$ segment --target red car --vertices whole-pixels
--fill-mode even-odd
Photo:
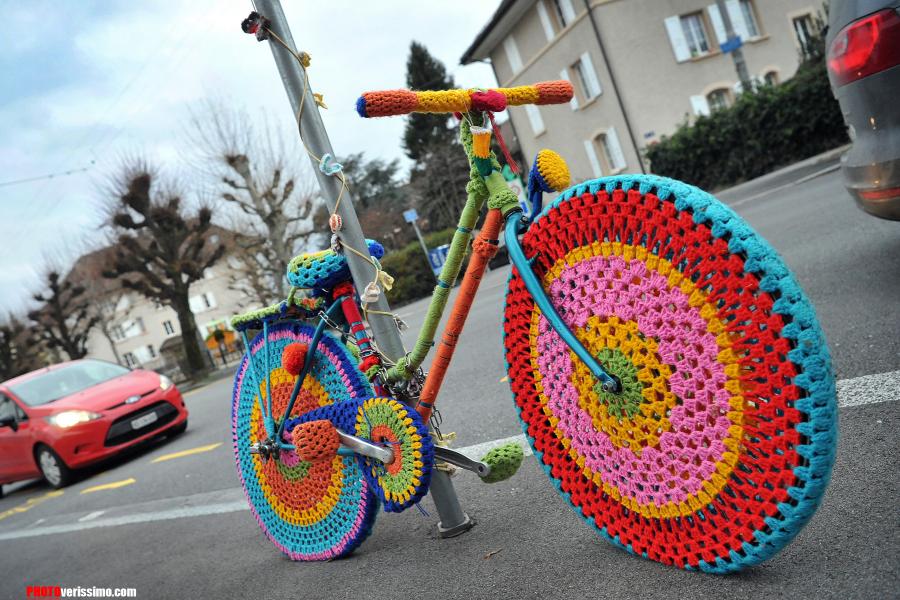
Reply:
[[[83,359],[51,366],[0,383],[0,496],[3,484],[43,476],[52,487],[59,488],[68,485],[73,479],[74,470],[97,462],[162,433],[175,434],[185,431],[188,421],[188,413],[179,390],[169,378],[150,371],[132,370],[101,360]]]

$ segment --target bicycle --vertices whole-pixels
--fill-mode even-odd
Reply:
[[[617,175],[570,185],[566,164],[554,151],[541,150],[528,174],[529,215],[504,180],[492,144],[491,114],[512,105],[566,103],[573,96],[570,83],[559,81],[508,89],[366,92],[356,108],[366,118],[425,112],[456,114],[471,169],[465,206],[415,347],[395,364],[386,359],[368,334],[363,316],[371,289],[356,295],[344,254],[342,246],[294,258],[286,272],[292,290],[283,302],[232,319],[248,350],[235,377],[232,418],[236,463],[250,506],[265,534],[293,560],[323,560],[348,555],[370,534],[379,504],[389,513],[407,510],[427,494],[431,473],[441,463],[451,463],[492,483],[512,476],[523,460],[522,448],[514,444],[493,450],[477,461],[437,444],[428,426],[435,402],[487,262],[496,251],[501,228],[513,266],[505,299],[504,342],[509,383],[524,431],[538,461],[565,500],[606,539],[636,555],[682,568],[724,573],[754,565],[776,554],[810,519],[827,487],[836,447],[836,391],[828,349],[809,300],[776,252],[734,212],[694,186],[652,175]],[[487,209],[447,325],[428,372],[422,370],[481,211]],[[385,250],[371,240],[367,251],[376,263]],[[545,207],[543,194],[560,193]]]

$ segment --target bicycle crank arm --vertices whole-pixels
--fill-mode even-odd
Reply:
[[[350,450],[354,453],[366,456],[378,460],[387,466],[394,461],[394,453],[390,448],[371,443],[370,441],[345,433],[336,428],[342,446]]]
[[[482,478],[487,477],[491,472],[490,466],[482,462],[473,460],[458,452],[444,447],[435,446],[435,458],[442,461],[473,472]]]

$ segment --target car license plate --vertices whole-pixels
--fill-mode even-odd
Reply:
[[[132,428],[135,430],[142,428],[158,420],[157,413],[153,412],[138,418],[131,421]]]

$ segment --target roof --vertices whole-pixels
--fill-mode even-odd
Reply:
[[[531,7],[534,2],[529,0],[502,0],[489,21],[461,57],[460,63],[464,65],[488,58],[491,51],[500,43],[507,33],[521,18],[525,11]]]

